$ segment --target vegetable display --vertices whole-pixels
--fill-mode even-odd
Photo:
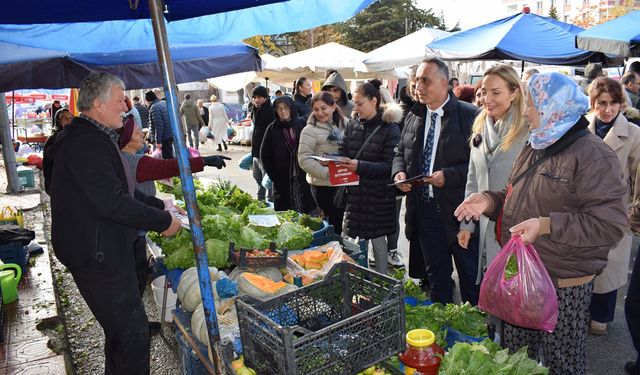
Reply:
[[[497,344],[488,339],[486,339],[479,343],[457,343],[451,347],[443,359],[440,366],[439,375],[446,375],[479,374],[488,375],[527,375],[548,374],[549,370],[528,357],[526,347],[521,348],[514,354],[510,355],[508,349],[503,349]]]
[[[472,307],[469,303],[461,304],[451,304],[443,305],[439,303],[425,306],[424,305],[416,306],[405,305],[405,319],[407,331],[422,328],[432,330],[436,335],[436,341],[440,346],[445,347],[446,343],[447,327],[455,329],[466,335],[474,337],[480,337],[487,336],[486,315],[475,307]]]
[[[300,214],[295,211],[287,211],[276,214],[283,224],[273,227],[265,227],[249,224],[249,215],[267,215],[276,213],[263,202],[255,200],[247,193],[226,181],[222,180],[212,184],[208,189],[197,188],[196,196],[202,217],[201,224],[206,243],[206,248],[209,265],[220,269],[231,266],[228,260],[229,242],[234,242],[236,248],[255,249],[264,249],[268,247],[270,242],[275,242],[278,249],[286,248],[292,250],[304,249],[310,245],[313,239],[313,232],[305,224],[315,226],[320,219],[306,218],[301,223],[291,221],[301,219]],[[164,238],[156,234],[150,234],[150,238],[161,247],[165,256],[165,264],[168,269],[181,268],[189,268],[196,265],[190,232],[183,230],[171,238]],[[162,190],[176,194],[177,185],[172,188],[165,185]]]

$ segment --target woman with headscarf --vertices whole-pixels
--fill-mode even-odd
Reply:
[[[607,77],[601,77],[595,79],[590,85],[588,91],[590,103],[593,113],[588,116],[590,131],[595,134],[611,147],[616,154],[622,168],[624,180],[629,188],[633,185],[640,159],[640,128],[628,121],[623,114],[621,109],[625,106],[625,97],[621,86],[619,82]],[[607,333],[607,324],[614,319],[617,295],[617,290],[626,284],[628,280],[628,273],[633,235],[627,230],[622,240],[609,252],[607,265],[603,272],[596,277],[594,283],[594,291],[590,306],[591,319],[590,332],[596,335],[603,335]]]
[[[297,156],[302,129],[306,126],[306,121],[298,115],[293,99],[288,96],[281,96],[274,101],[274,121],[266,128],[260,150],[260,160],[266,172],[273,184],[273,197],[274,207],[277,211],[294,210],[303,213],[315,213],[317,205],[311,193],[310,187],[306,179],[306,174],[299,165]]]
[[[156,192],[154,181],[180,175],[177,159],[165,159],[155,158],[136,152],[144,145],[144,134],[141,128],[136,125],[132,118],[125,118],[123,126],[117,130],[120,136],[119,143],[122,158],[128,165],[130,169],[130,174],[135,180],[135,188],[146,195],[155,196]],[[135,245],[134,252],[140,293],[144,292],[149,271],[146,255],[146,249],[145,232],[141,231]],[[225,161],[231,159],[224,156],[189,157],[190,166],[192,173],[200,172],[207,166],[213,166],[219,169],[226,166]],[[149,327],[158,328],[154,323]],[[167,207],[172,207],[171,203]]]
[[[225,140],[227,137],[227,125],[229,121],[225,106],[221,103],[219,103],[216,95],[211,95],[210,99],[211,103],[208,109],[209,113],[209,119],[208,126],[213,136],[214,143],[217,143],[218,147],[217,151],[221,153],[223,145],[225,152],[228,148]]]
[[[559,310],[557,325],[552,333],[528,329],[505,323],[502,344],[514,352],[527,345],[529,356],[548,367],[551,375],[586,375],[586,339],[589,323],[589,308],[595,276],[606,267],[608,251],[623,237],[628,225],[626,201],[628,194],[626,184],[622,180],[622,171],[615,153],[598,137],[587,130],[589,122],[583,116],[588,107],[588,99],[570,78],[560,73],[535,74],[527,84],[527,107],[525,114],[531,133],[528,145],[524,147],[514,164],[507,188],[501,191],[487,191],[470,195],[456,210],[455,214],[459,220],[479,219],[483,214],[495,222],[501,214],[500,241],[503,245],[513,235],[518,235],[524,243],[531,243],[537,251],[556,288]]]

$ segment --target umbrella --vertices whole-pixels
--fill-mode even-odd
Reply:
[[[438,40],[427,45],[427,52],[447,60],[519,60],[542,64],[557,65],[583,65],[595,61],[608,61],[603,54],[579,49],[574,47],[575,35],[584,29],[549,18],[529,13],[528,7],[523,12],[474,28],[458,33],[443,39]]]
[[[432,42],[447,37],[452,33],[428,27],[425,27],[417,31],[380,47],[366,54],[363,62],[366,67],[366,71],[373,72],[387,71],[399,67],[409,66],[419,64],[426,56],[425,46]]]
[[[576,37],[576,47],[587,50],[598,51],[625,57],[640,56],[640,30],[638,26],[640,23],[640,11],[635,11],[592,27],[579,33]]]
[[[199,20],[217,26],[216,33],[238,40],[257,34],[271,34],[305,29],[349,18],[376,0],[290,0],[286,2],[263,5],[274,1],[268,0],[166,0],[166,6],[159,0],[148,0],[148,6],[139,0],[94,2],[83,0],[23,0],[4,8],[0,16],[0,24],[29,24],[49,22],[72,22],[146,18],[151,17],[155,42],[166,94],[173,137],[176,143],[177,157],[197,263],[197,270],[209,336],[210,347],[216,373],[222,372],[221,346],[206,255],[205,246],[186,147],[181,136],[175,78],[164,17],[171,20],[193,17],[205,14],[214,14]]]

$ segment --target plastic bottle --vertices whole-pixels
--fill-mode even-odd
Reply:
[[[439,370],[441,359],[437,354],[444,355],[444,350],[435,343],[435,336],[432,331],[425,329],[416,329],[408,332],[406,335],[407,348],[405,352],[399,355],[401,361],[405,366],[405,375],[436,375]]]

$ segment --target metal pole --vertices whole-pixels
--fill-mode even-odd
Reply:
[[[2,146],[2,150],[8,183],[7,190],[8,193],[17,193],[21,191],[17,170],[16,158],[11,135],[11,130],[9,126],[9,120],[7,110],[5,94],[0,92],[0,139]]]
[[[12,128],[14,140],[17,136],[16,124],[15,117],[15,112],[16,114],[15,107],[15,91],[12,91]]]
[[[216,374],[225,374],[225,369],[222,360],[222,350],[210,276],[204,238],[200,222],[200,215],[196,200],[195,191],[187,153],[180,124],[178,112],[177,89],[167,37],[165,21],[163,15],[164,8],[162,0],[149,0],[149,7],[160,68],[163,76],[165,95],[167,103],[182,185],[190,226],[197,266],[197,271],[205,316],[208,330],[209,344],[212,351],[213,363]]]

